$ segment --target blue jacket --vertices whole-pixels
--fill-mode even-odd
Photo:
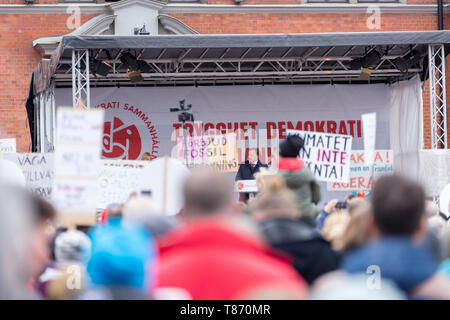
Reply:
[[[369,266],[376,266],[380,268],[381,278],[389,279],[396,283],[399,288],[407,292],[431,277],[436,271],[438,262],[433,259],[428,251],[421,245],[415,245],[409,237],[399,236],[384,236],[375,242],[349,252],[344,258],[340,268],[350,273],[367,273],[369,277],[372,273],[368,271]]]

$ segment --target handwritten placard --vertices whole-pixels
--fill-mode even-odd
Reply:
[[[78,221],[77,213],[84,213],[95,214],[95,211],[98,199],[98,182],[99,164],[101,152],[101,139],[103,131],[103,121],[104,115],[103,110],[85,110],[69,108],[58,108],[57,119],[57,126],[55,146],[54,165],[54,171],[55,175],[53,185],[52,200],[55,206],[59,211],[72,213],[64,220]]]
[[[5,153],[15,153],[16,151],[16,139],[14,138],[6,138],[4,139],[0,139],[0,154]]]
[[[186,164],[188,168],[193,168],[197,166],[208,166],[220,172],[236,172],[238,169],[237,146],[235,133],[229,133],[231,134],[219,135],[208,135],[188,137],[179,137],[177,140],[177,158]]]
[[[26,179],[26,186],[31,192],[49,200],[51,196],[53,179],[54,176],[53,163],[54,158],[52,153],[11,153],[9,154],[4,154],[2,159],[10,160],[20,167]]]
[[[140,189],[140,180],[142,179],[143,169],[151,162],[147,161],[117,160],[101,160],[101,167],[98,180],[99,186],[99,200],[97,204],[97,208],[102,209],[106,208],[109,204],[116,203],[124,203],[132,192],[138,192]]]
[[[304,141],[304,146],[300,151],[299,155],[305,162],[317,179],[321,181],[340,182],[348,182],[349,178],[350,158],[352,142],[352,137],[349,135],[341,135],[325,133],[294,130],[287,130],[287,135],[299,135]]]
[[[392,174],[394,171],[394,156],[392,150],[376,150],[368,154],[363,150],[355,150],[351,152],[350,161],[350,178],[348,183],[332,182],[327,183],[327,191],[370,191],[376,179],[381,176],[387,174]],[[368,156],[372,155],[373,159],[369,160]]]

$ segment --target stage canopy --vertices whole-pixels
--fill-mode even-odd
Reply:
[[[27,104],[34,151],[48,151],[53,149],[55,103],[54,87],[71,87],[73,107],[82,102],[87,107],[91,106],[90,87],[149,86],[182,86],[263,84],[311,84],[315,83],[342,84],[394,83],[410,79],[418,75],[423,80],[430,77],[429,95],[431,108],[432,148],[445,148],[447,144],[445,81],[445,57],[450,51],[450,29],[441,31],[401,32],[326,33],[318,34],[286,34],[160,35],[156,36],[72,35],[64,36],[56,51],[49,59],[43,59],[33,73],[30,95]],[[123,58],[128,55],[146,65],[139,65],[142,81],[133,84],[127,74],[128,67]],[[107,63],[112,67],[104,77],[93,71],[98,63]]]
[[[35,93],[39,93],[48,87],[51,79],[55,79],[57,86],[72,86],[73,51],[89,49],[89,60],[95,59],[109,63],[113,68],[107,76],[94,75],[91,70],[90,85],[103,86],[130,85],[125,66],[120,59],[124,53],[129,52],[139,60],[145,60],[150,67],[142,73],[144,81],[136,85],[189,85],[240,84],[265,83],[269,84],[288,83],[374,83],[379,82],[390,83],[410,78],[419,72],[423,78],[427,76],[428,64],[428,44],[444,44],[448,53],[450,46],[450,31],[426,31],[424,32],[377,32],[302,34],[279,34],[169,35],[147,36],[82,35],[76,36],[64,36],[59,48],[51,59],[45,62],[36,70],[34,79]],[[362,59],[370,63],[371,73],[369,80],[360,78],[361,66],[357,61]]]

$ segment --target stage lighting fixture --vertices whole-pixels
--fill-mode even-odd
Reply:
[[[380,61],[382,56],[381,53],[374,49],[364,56],[361,60],[362,66],[365,68],[370,68],[375,67],[378,62]]]
[[[402,72],[404,72],[408,70],[409,66],[409,64],[407,60],[401,57],[399,57],[395,59],[394,58],[393,63],[398,70]]]
[[[137,59],[129,52],[125,52],[127,53],[122,54],[120,58],[121,62],[128,68],[130,68],[134,70],[138,70],[139,69],[139,65]]]
[[[352,61],[351,59],[350,65],[350,69],[353,70],[360,70],[362,68],[362,64],[360,59],[353,59]]]
[[[94,60],[93,66],[94,70],[93,68],[95,74],[100,75],[106,77],[109,73],[112,68],[112,66],[108,63],[104,61]]]
[[[151,71],[151,67],[150,66],[146,61],[142,60],[138,60],[137,63],[138,61],[139,71],[141,71],[143,73],[149,73]]]
[[[395,66],[399,71],[404,72],[408,71],[409,68],[413,66],[422,59],[424,54],[422,54],[418,51],[417,50],[413,50],[403,57],[399,57],[394,60],[393,62]]]
[[[129,78],[132,83],[142,82],[144,79],[141,74],[140,71],[131,69],[132,68],[128,68],[126,72],[127,77]]]

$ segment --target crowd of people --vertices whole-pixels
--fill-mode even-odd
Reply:
[[[259,193],[245,202],[235,202],[231,181],[222,174],[204,168],[193,170],[183,185],[184,207],[176,216],[163,216],[161,208],[149,195],[133,193],[125,203],[109,206],[99,217],[97,225],[65,228],[57,223],[55,210],[49,203],[21,188],[10,185],[0,186],[0,299],[281,299],[450,299],[450,225],[434,203],[427,201],[422,187],[407,177],[398,175],[386,175],[376,180],[369,200],[351,195],[346,198],[344,204],[336,199],[329,201],[321,211],[317,206],[321,196],[319,184],[298,155],[303,143],[299,137],[290,136],[280,144],[280,158],[275,172],[262,169],[256,175]]]

